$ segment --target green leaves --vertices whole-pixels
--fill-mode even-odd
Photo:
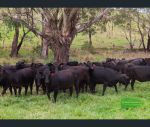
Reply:
[[[11,30],[12,30],[16,27],[21,27],[23,25],[18,22],[11,19],[13,18],[8,17],[4,17],[3,20],[3,24],[4,22],[6,26]]]
[[[83,23],[90,21],[94,16],[98,15],[99,12],[100,14],[100,8],[83,8],[81,12],[81,17],[80,22]],[[101,29],[102,32],[106,32],[106,25],[108,21],[106,20],[102,20],[102,21],[94,23],[92,26],[82,33],[85,34],[86,34],[90,31],[93,36],[99,28],[100,29]]]

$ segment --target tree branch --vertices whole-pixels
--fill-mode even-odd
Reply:
[[[89,21],[85,23],[77,25],[76,27],[77,33],[81,32],[85,30],[93,24],[101,20],[104,16],[105,15],[109,12],[110,9],[107,8],[105,9],[104,10],[101,14],[101,10],[100,13],[98,16],[94,17]]]
[[[47,38],[49,36],[44,33],[40,32],[35,28],[32,26],[31,26],[28,24],[23,20],[15,17],[9,16],[13,21],[17,22],[22,24],[31,31],[37,36],[42,36],[40,37]]]
[[[30,31],[31,30],[25,31],[24,26],[23,29],[23,36],[21,38],[19,45],[17,47],[17,54],[20,49],[26,36]]]
[[[123,32],[125,36],[127,41],[130,43],[130,41],[126,33],[126,30],[123,30]]]
[[[73,8],[70,13],[68,20],[71,21],[74,16],[75,14],[76,16],[77,11],[78,13],[79,8]]]

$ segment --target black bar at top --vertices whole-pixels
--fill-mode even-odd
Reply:
[[[150,7],[150,0],[0,0],[0,7]]]

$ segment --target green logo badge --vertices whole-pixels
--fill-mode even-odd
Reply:
[[[121,108],[125,108],[126,109],[131,108],[135,108],[140,107],[144,104],[142,99],[141,98],[129,97],[125,97],[121,99]]]

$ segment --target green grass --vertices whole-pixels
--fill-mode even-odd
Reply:
[[[48,100],[47,96],[42,94],[38,95],[34,92],[34,95],[31,96],[29,92],[27,96],[24,96],[24,92],[23,90],[22,95],[23,96],[19,97],[10,96],[9,91],[7,93],[4,97],[0,97],[0,118],[3,119],[149,119],[150,117],[150,113],[149,115],[150,109],[149,107],[150,103],[150,96],[149,89],[150,91],[149,83],[138,83],[138,81],[135,85],[135,91],[132,91],[130,87],[129,86],[127,91],[124,91],[124,87],[122,86],[118,86],[119,91],[118,95],[117,92],[116,94],[114,88],[107,88],[105,95],[106,96],[101,96],[102,90],[102,85],[97,85],[97,93],[93,95],[90,93],[80,93],[78,99],[77,99],[74,91],[73,97],[70,97],[68,92],[66,93],[59,93],[58,96],[57,101],[58,102],[54,103],[53,102]],[[121,106],[121,99],[124,97],[136,97],[141,99],[145,103],[140,107],[128,109],[122,109]],[[51,94],[51,98],[53,99],[53,94]]]
[[[150,119],[150,87],[149,82],[143,83],[136,82],[135,87],[135,91],[131,90],[130,85],[127,91],[124,91],[124,86],[118,86],[119,93],[116,95],[114,88],[107,88],[105,96],[101,96],[102,90],[102,85],[97,85],[97,93],[93,95],[94,94],[88,93],[80,93],[78,99],[77,99],[74,91],[73,97],[69,97],[69,93],[59,93],[56,104],[48,100],[47,96],[42,94],[36,95],[35,89],[33,95],[28,94],[27,96],[24,96],[24,89],[21,97],[15,97],[10,95],[9,90],[5,96],[0,96],[0,119]],[[118,28],[114,28],[114,33],[110,37],[107,32],[103,33],[99,32],[92,36],[93,46],[92,51],[88,50],[87,45],[88,40],[88,36],[81,33],[77,35],[73,42],[71,46],[70,53],[70,60],[77,60],[82,62],[90,60],[93,61],[99,61],[103,60],[108,57],[119,58],[125,58],[150,57],[150,53],[138,52],[129,52],[124,49],[129,47],[128,43],[124,37],[122,30]],[[53,52],[49,51],[48,59],[44,59],[40,58],[39,54],[33,53],[33,49],[40,44],[40,39],[36,37],[32,34],[26,39],[19,53],[19,58],[10,58],[9,56],[12,38],[13,38],[13,33],[11,32],[10,38],[5,40],[5,48],[1,48],[2,44],[0,42],[0,65],[7,64],[15,64],[19,60],[25,59],[27,62],[31,62],[32,60],[44,63],[53,62]],[[145,102],[142,107],[127,109],[121,109],[121,99],[124,97],[135,97],[139,98]],[[0,93],[2,90],[0,87]]]

